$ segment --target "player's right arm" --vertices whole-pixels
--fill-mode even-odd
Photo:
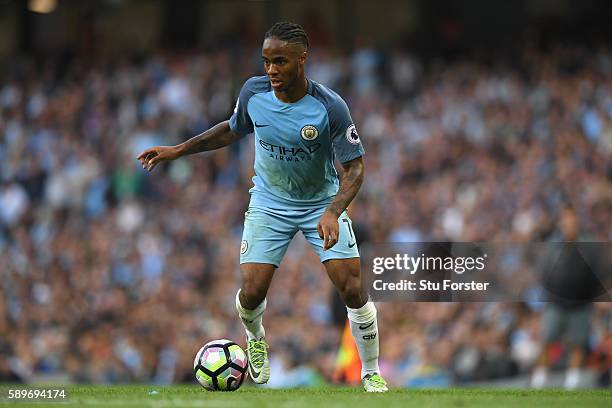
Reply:
[[[247,109],[249,99],[255,92],[256,88],[262,88],[269,87],[268,81],[262,77],[253,77],[245,82],[241,90],[232,115],[229,120],[220,123],[206,131],[178,145],[172,146],[158,146],[147,149],[140,154],[137,158],[141,163],[144,169],[151,171],[159,162],[170,160],[174,160],[180,157],[196,153],[218,149],[231,144],[246,135],[253,132],[253,125]]]
[[[204,132],[180,144],[173,146],[158,146],[149,148],[142,152],[137,158],[141,163],[144,169],[150,171],[159,163],[165,161],[174,160],[180,157],[201,152],[218,149],[226,146],[236,141],[243,136],[231,130],[228,119],[218,124]]]

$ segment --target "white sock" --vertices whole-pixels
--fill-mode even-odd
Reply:
[[[260,340],[265,337],[265,330],[262,324],[262,320],[263,314],[266,308],[266,298],[255,309],[251,310],[245,308],[241,305],[239,297],[240,293],[239,289],[236,296],[236,308],[249,340]]]
[[[531,386],[532,388],[541,389],[546,385],[548,376],[548,371],[545,367],[539,366],[534,371],[531,378]]]
[[[347,312],[352,334],[356,343],[362,366],[361,376],[363,377],[368,374],[380,373],[378,364],[379,350],[379,343],[377,321],[377,312],[373,302],[369,301],[360,308],[354,309],[347,307]]]
[[[578,368],[571,368],[567,370],[565,379],[564,384],[564,388],[566,389],[573,390],[579,387],[581,380],[581,370]]]

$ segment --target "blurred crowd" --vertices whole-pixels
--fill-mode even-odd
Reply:
[[[192,379],[191,360],[200,346],[211,339],[228,338],[243,343],[244,334],[233,300],[239,284],[238,257],[244,212],[248,205],[254,152],[253,139],[248,136],[229,148],[177,160],[146,174],[134,157],[147,146],[176,144],[229,117],[242,82],[262,72],[257,48],[237,55],[230,49],[188,54],[160,54],[89,62],[76,58],[49,59],[15,58],[0,79],[0,379],[32,380],[42,375],[95,384],[145,380],[162,384]],[[542,52],[526,48],[516,61],[490,63],[467,59],[424,61],[401,49],[360,48],[349,54],[324,49],[310,51],[307,75],[339,92],[348,103],[366,150],[366,181],[350,210],[359,244],[437,240],[520,242],[558,240],[559,207],[568,200],[577,211],[583,236],[598,242],[612,239],[612,52],[569,46]],[[393,385],[447,385],[530,373],[540,352],[540,302],[517,303],[379,303],[382,372]],[[300,236],[295,238],[271,286],[264,322],[273,360],[272,386],[310,385],[332,377],[344,316],[319,260]],[[611,354],[612,308],[604,303],[595,305],[588,349]],[[562,350],[555,361],[563,366]]]

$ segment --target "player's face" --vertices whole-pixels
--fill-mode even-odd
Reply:
[[[578,219],[577,215],[573,210],[569,209],[564,209],[561,211],[560,224],[561,230],[564,236],[565,240],[570,241],[574,241],[578,236],[580,228]]]
[[[306,58],[306,51],[303,45],[291,43],[275,38],[266,38],[263,44],[262,51],[262,57],[266,73],[270,79],[271,87],[278,92],[286,92],[290,90],[298,80],[304,76],[304,65]]]

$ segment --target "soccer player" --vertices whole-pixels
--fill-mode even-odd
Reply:
[[[532,374],[531,383],[532,388],[544,388],[547,384],[550,365],[549,356],[551,348],[556,342],[562,342],[568,349],[568,367],[564,382],[564,388],[572,390],[580,387],[583,380],[582,368],[585,362],[585,352],[588,348],[592,324],[593,304],[591,300],[606,292],[594,271],[601,270],[597,265],[599,254],[595,254],[587,247],[570,245],[575,242],[588,242],[590,238],[580,234],[580,220],[574,207],[567,202],[560,208],[559,221],[560,236],[554,238],[564,243],[549,251],[541,265],[542,273],[541,284],[547,296],[547,301],[541,317],[541,338],[543,342],[536,368]]]
[[[158,146],[147,149],[137,157],[149,172],[162,161],[173,160],[182,156],[224,147],[254,132],[255,154],[255,173],[249,208],[245,215],[244,228],[240,250],[241,287],[236,296],[236,306],[246,331],[250,376],[257,383],[266,383],[270,375],[268,351],[262,319],[266,306],[266,295],[274,273],[280,263],[293,236],[300,230],[318,255],[347,308],[347,314],[362,364],[363,385],[367,392],[384,392],[388,390],[378,368],[379,344],[376,309],[361,289],[360,258],[350,219],[345,211],[360,188],[364,177],[363,148],[348,108],[342,98],[330,89],[307,78],[305,72],[309,38],[300,25],[279,21],[266,32],[262,49],[262,57],[266,76],[253,77],[246,81],[242,88],[231,118],[177,146]],[[344,170],[339,178],[334,166],[336,157]]]

